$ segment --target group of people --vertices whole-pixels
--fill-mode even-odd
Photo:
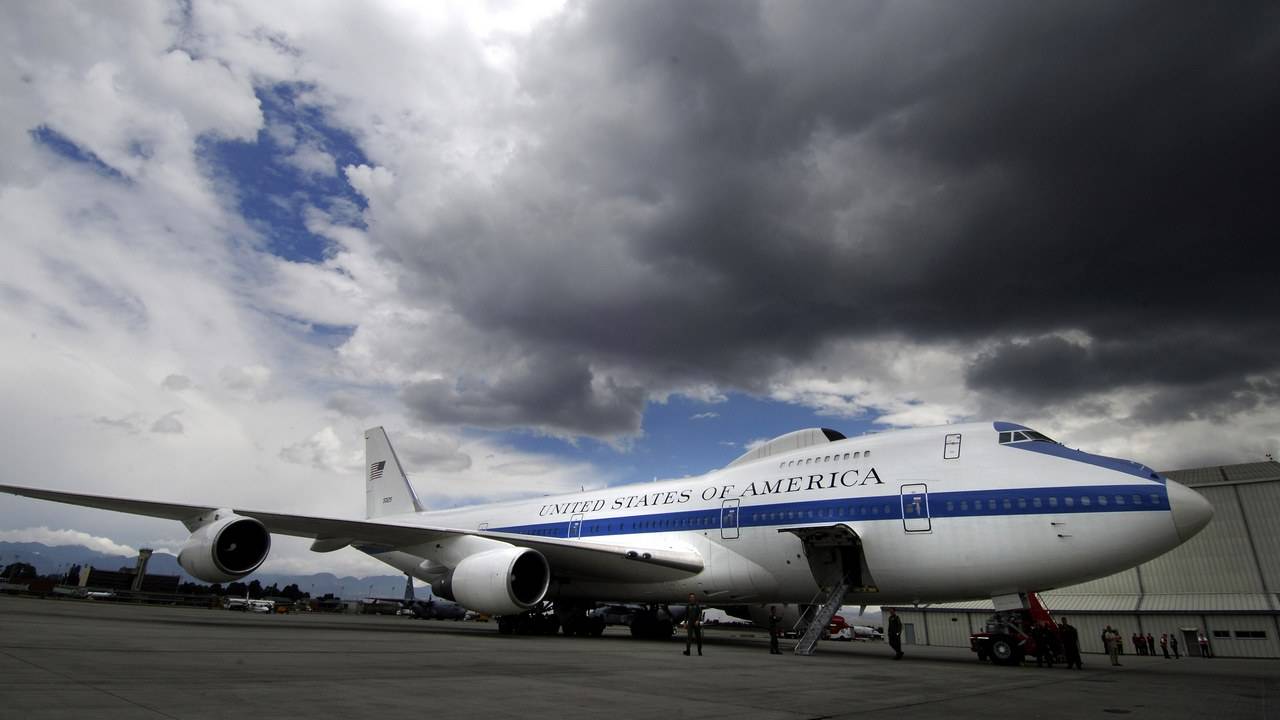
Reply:
[[[1053,667],[1057,659],[1061,658],[1065,660],[1068,669],[1083,669],[1080,653],[1078,630],[1068,622],[1068,618],[1063,617],[1056,627],[1052,621],[1044,621],[1032,626],[1030,633],[1034,644],[1037,667]]]
[[[1131,638],[1136,654],[1142,656],[1154,656],[1156,652],[1156,639],[1149,633],[1145,635],[1134,633]],[[1159,642],[1159,648],[1165,659],[1180,659],[1181,655],[1176,635],[1171,637],[1168,633],[1162,633]]]
[[[1082,669],[1078,632],[1064,616],[1055,628],[1052,621],[1044,621],[1032,627],[1031,634],[1036,650],[1037,667],[1053,667],[1057,659],[1064,658],[1068,668]],[[703,608],[694,594],[690,592],[686,609],[686,645],[683,655],[689,655],[696,643],[697,655],[702,656],[702,636]],[[1120,666],[1119,657],[1123,650],[1123,638],[1118,630],[1107,624],[1101,635],[1103,646],[1113,666]],[[888,608],[887,632],[889,645],[894,654],[893,659],[900,660],[904,655],[901,645],[902,624],[894,609]],[[771,607],[769,619],[770,654],[780,654],[779,639],[781,633],[780,620],[776,607]],[[1181,659],[1181,653],[1176,635],[1162,633],[1158,643],[1165,659]],[[1153,635],[1133,633],[1132,640],[1137,655],[1155,655],[1156,641]],[[1197,638],[1202,657],[1212,657],[1207,637],[1201,634]]]
[[[1110,657],[1112,666],[1120,666],[1119,657],[1123,652],[1123,640],[1120,632],[1107,625],[1101,636],[1104,649]],[[1176,634],[1162,633],[1158,643],[1159,650],[1165,659],[1180,659],[1182,655]],[[1134,633],[1131,638],[1137,655],[1156,656],[1157,642],[1152,634]],[[1197,638],[1201,657],[1212,657],[1208,639],[1202,632]]]

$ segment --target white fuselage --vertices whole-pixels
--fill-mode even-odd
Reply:
[[[501,532],[626,547],[695,551],[706,561],[702,572],[678,579],[556,583],[548,599],[679,602],[693,591],[717,604],[813,602],[820,589],[798,529],[844,525],[859,537],[867,568],[860,587],[845,597],[849,604],[905,603],[980,598],[1063,586],[1110,574],[1156,557],[1182,542],[1170,511],[1169,482],[1137,463],[1088,455],[1050,442],[999,443],[997,430],[1015,425],[978,423],[871,435],[798,448],[695,477],[514,502],[393,517],[397,523]],[[450,562],[428,544],[374,555],[405,572],[428,579],[421,562]]]

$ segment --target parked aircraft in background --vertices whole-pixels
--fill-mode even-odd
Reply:
[[[455,620],[461,620],[466,617],[468,610],[460,605],[441,599],[433,598],[428,600],[415,600],[410,602],[408,608],[418,619]]]
[[[435,595],[499,618],[503,632],[521,627],[518,619],[552,601],[560,627],[579,632],[597,602],[647,603],[655,614],[695,593],[706,604],[763,622],[771,604],[785,604],[794,619],[802,606],[876,605],[990,598],[1005,606],[1019,602],[1020,594],[1083,582],[1145,562],[1179,545],[1207,525],[1214,511],[1204,497],[1139,463],[1074,451],[1023,425],[995,422],[907,430],[850,438],[832,430],[808,429],[781,436],[743,455],[725,467],[697,477],[441,511],[428,511],[413,490],[382,428],[366,431],[366,519],[352,520],[108,497],[4,485],[0,490],[29,497],[177,520],[192,533],[178,560],[189,573],[208,582],[232,582],[256,570],[269,553],[271,533],[313,538],[312,550],[327,552],[351,545],[431,585]]]

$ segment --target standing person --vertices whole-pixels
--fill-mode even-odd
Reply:
[[[1179,645],[1176,634],[1174,634],[1170,641],[1172,651],[1174,655],[1174,659],[1180,659]]]
[[[682,654],[689,656],[691,647],[696,637],[698,655],[702,657],[702,630],[703,608],[698,602],[694,593],[689,593],[686,608],[686,647]]]
[[[1063,650],[1066,660],[1068,669],[1074,667],[1077,669],[1082,669],[1082,663],[1080,654],[1078,633],[1075,627],[1070,625],[1067,618],[1063,617],[1059,626],[1059,631]]]
[[[1154,656],[1156,647],[1154,638],[1149,632],[1146,636],[1146,642],[1149,649],[1149,654]],[[1165,654],[1167,658],[1167,651]]]
[[[904,655],[901,646],[902,623],[894,608],[889,608],[889,616],[888,629],[889,639],[889,644],[895,653],[894,660],[900,660]]]
[[[1144,641],[1142,637],[1135,632],[1131,638],[1134,645],[1135,651],[1137,655],[1146,655],[1144,644]]]
[[[769,619],[770,651],[771,654],[780,654],[778,637],[780,629],[780,620],[776,610],[776,606],[771,606]]]
[[[1202,657],[1207,658],[1211,658],[1212,656],[1210,650],[1208,638],[1202,633],[1198,635],[1198,642]]]
[[[1112,666],[1122,666],[1118,659],[1121,639],[1119,631],[1114,629],[1107,625],[1103,634],[1105,644]]]
[[[1054,666],[1055,658],[1053,632],[1050,626],[1050,620],[1036,625],[1032,633],[1036,646],[1036,657],[1037,667],[1042,667],[1045,662],[1050,669]]]
[[[1169,651],[1169,639],[1167,633],[1162,633],[1160,644],[1164,659],[1171,659]]]

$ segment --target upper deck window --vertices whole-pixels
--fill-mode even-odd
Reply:
[[[1002,444],[1033,441],[1036,442],[1058,443],[1040,432],[1029,430],[999,432],[998,443]]]

